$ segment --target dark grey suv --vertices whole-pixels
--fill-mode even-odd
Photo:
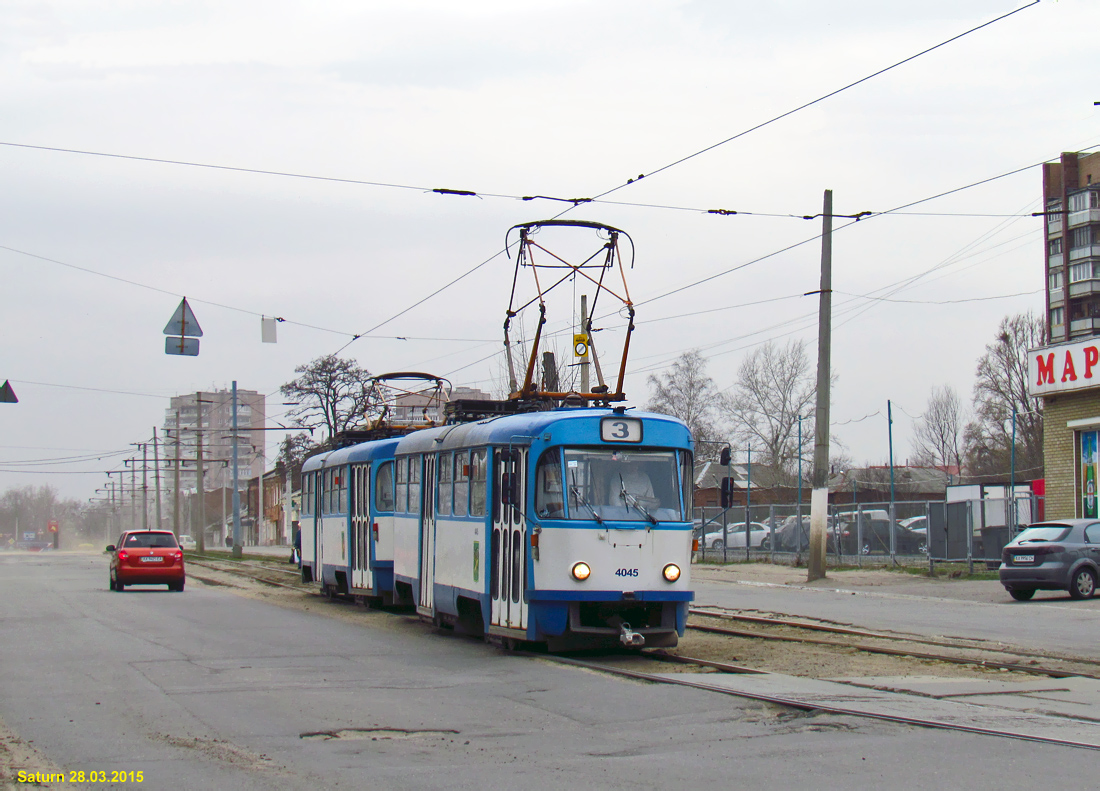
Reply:
[[[1000,581],[1013,598],[1020,601],[1031,599],[1036,590],[1067,590],[1073,599],[1085,599],[1094,596],[1100,571],[1100,521],[1088,519],[1074,519],[1055,522],[1037,523],[1025,529],[1004,548],[999,573]]]

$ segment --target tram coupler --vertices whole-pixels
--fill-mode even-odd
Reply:
[[[629,624],[625,621],[620,623],[620,634],[619,638],[621,643],[627,647],[642,647],[645,643],[645,639],[642,634],[632,631]]]

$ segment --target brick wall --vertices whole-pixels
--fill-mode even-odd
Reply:
[[[1046,486],[1045,519],[1064,519],[1076,517],[1079,495],[1075,488],[1079,453],[1075,430],[1066,427],[1068,421],[1100,417],[1100,389],[1051,396],[1044,399],[1044,461]]]

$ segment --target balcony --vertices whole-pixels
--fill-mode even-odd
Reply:
[[[1069,252],[1069,258],[1070,262],[1094,256],[1100,257],[1100,245],[1090,245],[1090,246],[1071,248]]]
[[[1069,213],[1068,223],[1070,227],[1073,227],[1092,222],[1100,222],[1100,208],[1092,208],[1083,210],[1073,211]]]
[[[1100,280],[1096,279],[1087,279],[1070,285],[1069,297],[1074,298],[1095,294],[1100,294]]]
[[[1063,289],[1059,287],[1055,289],[1051,289],[1050,292],[1049,302],[1051,307],[1057,306],[1063,302],[1064,296]]]
[[[1070,322],[1070,337],[1089,336],[1100,333],[1100,317],[1092,317],[1094,318],[1075,319]]]

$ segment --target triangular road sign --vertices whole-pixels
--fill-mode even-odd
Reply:
[[[162,332],[166,335],[184,337],[202,337],[203,333],[185,297],[184,297]]]
[[[10,384],[10,381],[6,380],[0,390],[0,403],[18,403],[18,399],[15,394],[13,389]]]

